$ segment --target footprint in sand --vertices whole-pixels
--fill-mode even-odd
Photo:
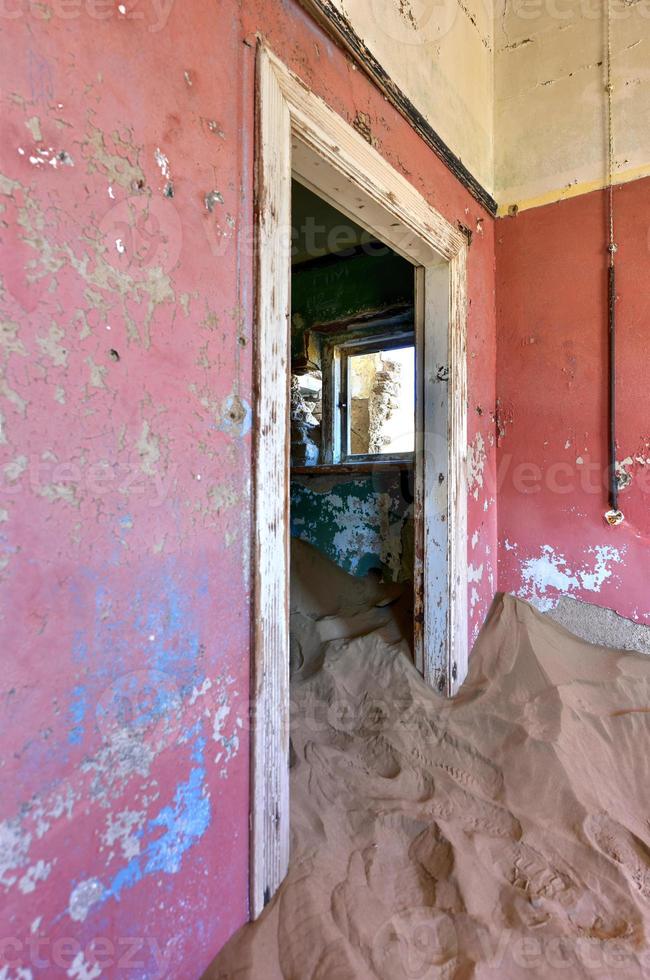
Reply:
[[[645,900],[650,900],[650,850],[644,842],[622,825],[604,813],[589,815],[584,822],[584,829],[588,838],[598,850],[619,866],[636,891]]]
[[[511,888],[502,894],[502,909],[509,921],[528,925],[545,923],[554,920],[556,924],[578,936],[598,940],[628,939],[634,934],[636,917],[633,908],[629,907],[622,896],[602,895],[599,889],[591,889],[585,883],[574,878],[568,867],[554,857],[537,850],[521,841],[516,844],[502,841],[496,842],[491,841],[482,854],[486,867],[493,867]]]

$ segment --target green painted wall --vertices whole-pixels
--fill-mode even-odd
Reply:
[[[315,546],[349,573],[359,577],[365,575],[372,569],[380,570],[385,581],[404,581],[412,578],[413,556],[413,530],[411,494],[408,488],[403,492],[399,471],[366,475],[354,478],[333,476],[295,478],[291,484],[291,534]]]
[[[333,257],[327,260],[294,268],[292,279],[292,357],[299,363],[307,354],[306,332],[319,325],[348,320],[359,315],[366,315],[412,304],[414,292],[414,268],[410,263],[381,246],[375,246],[381,252],[363,252],[338,261]]]

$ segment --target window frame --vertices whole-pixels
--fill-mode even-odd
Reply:
[[[400,453],[378,453],[352,454],[349,450],[350,399],[349,394],[349,361],[354,356],[413,346],[415,362],[415,377],[413,405],[414,435],[417,427],[417,395],[419,383],[414,315],[410,313],[407,319],[401,318],[397,324],[387,325],[385,319],[365,320],[362,325],[350,324],[346,333],[332,336],[322,336],[322,375],[323,379],[322,398],[321,455],[322,463],[330,467],[340,466],[347,468],[372,464],[403,466],[414,462],[416,450]]]

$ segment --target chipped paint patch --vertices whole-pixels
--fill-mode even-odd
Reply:
[[[480,490],[484,487],[484,473],[487,457],[485,443],[482,435],[479,431],[468,447],[467,467],[468,493],[472,494],[475,500],[478,500]]]
[[[222,405],[220,414],[221,418],[221,422],[219,426],[220,430],[236,438],[242,438],[247,435],[251,428],[252,422],[252,410],[248,402],[238,396],[238,395],[234,394],[227,397]]]
[[[159,441],[157,436],[152,433],[148,421],[144,420],[142,424],[141,434],[136,444],[136,447],[140,456],[140,467],[143,472],[148,475],[154,475],[156,472],[156,467],[160,457]]]
[[[209,212],[213,212],[217,204],[224,204],[224,199],[221,193],[215,189],[205,194],[204,201],[205,207]]]
[[[616,461],[616,474],[618,487],[620,491],[626,491],[631,487],[634,480],[645,466],[650,467],[650,439],[644,439],[638,451],[633,455],[629,455],[623,459]]]
[[[43,138],[40,123],[39,117],[35,115],[26,120],[25,121],[25,125],[31,134],[34,141],[38,143],[42,142]]]
[[[213,716],[213,726],[212,739],[219,744],[222,750],[215,758],[215,762],[219,762],[225,753],[225,761],[228,762],[236,753],[239,747],[239,737],[236,729],[228,736],[225,734],[224,729],[226,722],[231,712],[231,708],[226,699],[226,693],[225,691],[220,694],[220,702]]]
[[[189,704],[190,706],[194,705],[197,700],[202,697],[205,696],[212,687],[212,681],[210,678],[206,678],[201,682],[200,686],[194,686],[189,699]]]
[[[47,880],[52,869],[53,862],[47,862],[41,859],[39,860],[27,870],[18,883],[19,890],[24,894],[29,894],[35,890],[38,883]]]
[[[15,973],[9,973],[9,967],[5,965],[6,966],[0,967],[0,980],[33,980],[33,973],[30,968],[22,966],[15,966]]]
[[[62,501],[76,507],[80,507],[80,502],[77,496],[75,484],[51,483],[39,487],[37,492],[42,497],[52,503]]]
[[[213,487],[208,491],[208,495],[210,503],[210,508],[217,513],[221,512],[236,505],[240,500],[240,493],[231,487],[217,485]]]
[[[116,152],[112,152],[106,145],[106,139],[102,130],[89,123],[85,148],[87,152],[87,165],[89,173],[97,172],[103,175],[111,185],[118,185],[130,190],[137,188],[144,188],[146,184],[144,173],[138,161],[139,150],[132,141],[129,131],[127,138],[122,138],[117,131],[113,132],[111,138]]]
[[[104,379],[106,376],[106,369],[103,364],[96,364],[89,355],[86,359],[86,363],[90,372],[90,381],[89,383],[91,388],[105,388],[106,386]]]
[[[67,972],[67,976],[75,980],[95,980],[101,976],[102,971],[98,963],[89,964],[86,960],[83,951],[79,951],[74,958]]]
[[[138,832],[140,831],[145,821],[145,812],[126,809],[116,814],[109,814],[107,818],[107,825],[102,837],[103,844],[107,847],[112,848],[119,844],[123,857],[129,860],[139,854],[141,846]]]
[[[105,889],[101,882],[96,878],[90,878],[79,883],[75,886],[70,895],[68,906],[68,914],[73,921],[84,922],[91,908],[103,899]]]
[[[95,755],[85,760],[82,765],[82,771],[94,774],[90,790],[92,796],[99,799],[106,799],[119,787],[123,787],[134,775],[145,779],[149,776],[152,763],[155,757],[155,747],[146,741],[143,732],[128,726],[112,732],[103,745]]]
[[[25,455],[21,455],[16,457],[4,466],[3,472],[10,483],[14,483],[18,481],[27,468],[29,461]]]
[[[596,557],[577,570],[572,570],[564,556],[555,552],[551,546],[546,545],[541,548],[539,556],[523,561],[521,571],[523,583],[517,594],[530,602],[543,612],[551,609],[559,596],[573,594],[580,591],[599,592],[604,582],[614,574],[611,564],[623,562],[622,552],[610,546],[596,546],[588,549],[588,553]]]
[[[155,149],[155,160],[160,170],[163,177],[170,180],[170,169],[168,157],[158,148]]]
[[[7,889],[14,885],[18,879],[17,870],[28,863],[28,858],[32,835],[23,831],[19,819],[0,822],[0,885]]]
[[[65,331],[58,324],[54,323],[50,327],[47,336],[37,338],[37,343],[43,353],[51,359],[54,366],[59,367],[66,367],[68,362],[68,351],[60,342],[65,336]]]
[[[191,771],[187,780],[178,784],[172,804],[162,808],[140,833],[142,838],[142,853],[132,858],[112,879],[100,898],[103,903],[111,898],[119,899],[124,890],[133,887],[146,876],[162,873],[175,873],[180,870],[184,854],[206,833],[211,821],[210,793],[205,782],[205,768],[201,765]],[[198,739],[197,754],[202,755],[204,740]]]

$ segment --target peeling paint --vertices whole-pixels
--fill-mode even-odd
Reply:
[[[0,292],[3,308],[0,350],[8,360],[0,388],[6,495],[0,514],[4,555],[13,556],[3,574],[13,612],[4,624],[17,655],[11,658],[3,800],[8,814],[0,832],[0,892],[8,892],[12,936],[79,940],[84,951],[58,971],[80,980],[97,975],[85,939],[128,937],[145,915],[148,935],[164,937],[168,975],[201,974],[207,957],[243,922],[247,911],[248,729],[250,553],[250,448],[254,324],[252,268],[246,240],[252,228],[254,52],[240,43],[268,25],[286,37],[288,51],[313,50],[313,30],[283,7],[218,11],[189,4],[176,24],[171,62],[138,10],[126,1],[101,28],[107,44],[91,44],[97,25],[84,16],[67,34],[58,17],[9,20],[10,44],[25,54],[10,71],[6,176],[0,177],[1,219],[10,257]],[[451,219],[469,196],[361,75],[337,94],[344,117],[367,111],[372,131],[397,159],[412,139],[414,185],[435,176],[437,197]],[[394,571],[405,546],[391,494],[378,489],[372,523],[391,547],[377,558]],[[348,75],[345,55],[323,39],[329,57],[312,61],[335,80]],[[474,276],[491,274],[487,223],[472,259]],[[224,101],[218,119],[208,119],[234,79],[242,98]],[[119,77],[117,51],[138,51]],[[223,25],[224,58],[213,59],[214,38]],[[212,915],[220,881],[228,880],[228,897]],[[29,970],[16,966],[4,980],[27,980]],[[472,338],[470,356],[489,347]],[[203,196],[216,189],[211,215]],[[172,199],[166,190],[173,177],[179,189]],[[135,971],[153,977],[153,962]]]
[[[34,141],[38,143],[42,142],[43,139],[41,129],[39,117],[35,115],[26,120],[25,121],[25,125],[31,134]]]
[[[468,488],[468,492],[477,500],[484,483],[484,473],[486,462],[486,451],[485,442],[481,433],[479,431],[468,447],[467,468]]]
[[[96,878],[91,878],[77,884],[71,892],[68,907],[68,913],[71,919],[75,921],[83,922],[87,917],[92,907],[102,900],[105,889],[101,882]]]
[[[138,833],[141,829],[145,821],[145,812],[129,810],[128,809],[115,814],[109,814],[107,818],[107,827],[101,839],[106,847],[114,848],[115,844],[119,844],[123,857],[129,860],[140,853],[141,846]]]
[[[18,883],[19,890],[24,894],[29,894],[35,890],[38,883],[47,880],[52,869],[52,862],[47,862],[43,860],[39,860],[27,870]]]
[[[242,438],[248,434],[251,428],[252,422],[252,410],[248,402],[241,398],[239,395],[233,394],[226,398],[221,408],[220,414],[221,418],[220,429],[236,438]]]
[[[367,479],[326,479],[316,482],[311,478],[304,485],[299,481],[292,481],[291,518],[291,534],[316,546],[352,575],[365,575],[370,568],[381,568],[394,582],[410,575],[404,545],[404,537],[412,517],[412,507],[402,497],[398,482],[388,480],[376,487]]]
[[[138,162],[139,151],[130,136],[125,140],[115,130],[111,135],[111,139],[117,152],[111,152],[106,143],[106,137],[102,130],[89,122],[88,129],[88,134],[85,146],[88,173],[98,172],[108,180],[111,185],[117,185],[129,190],[135,187],[144,187],[146,182],[144,173]],[[136,163],[132,162],[131,157],[136,157]]]
[[[136,445],[141,461],[140,466],[143,472],[149,475],[155,474],[157,464],[160,458],[159,440],[157,436],[151,433],[149,422],[145,420],[142,424],[141,433]]]
[[[217,204],[224,204],[224,199],[222,195],[219,191],[213,190],[205,194],[204,203],[206,208],[209,212],[213,212]]]
[[[19,820],[0,822],[0,885],[7,889],[14,885],[18,879],[16,872],[19,868],[27,863],[31,839],[31,834],[23,832]]]
[[[539,557],[530,558],[522,562],[521,571],[523,584],[518,594],[532,603],[543,612],[552,608],[558,595],[569,595],[580,591],[599,592],[604,582],[614,574],[612,565],[623,561],[622,551],[610,546],[596,546],[588,549],[589,553],[596,557],[576,570],[570,568],[564,556],[555,552],[551,546],[545,545],[541,547]]]
[[[59,367],[63,367],[67,366],[68,360],[68,350],[60,342],[65,336],[65,331],[58,324],[54,323],[50,326],[48,334],[44,337],[37,338],[37,343],[41,350],[45,354],[51,359],[54,366]]]
[[[102,970],[98,963],[91,964],[87,962],[82,951],[79,951],[75,956],[67,972],[67,976],[75,980],[95,980],[101,976]]]

